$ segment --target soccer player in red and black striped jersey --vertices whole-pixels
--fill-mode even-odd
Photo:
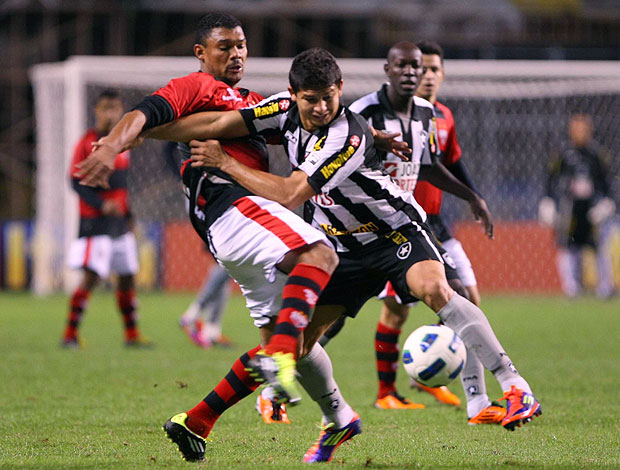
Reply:
[[[431,41],[422,41],[417,44],[423,55],[423,73],[416,94],[432,103],[436,112],[439,145],[442,152],[442,162],[455,177],[472,190],[477,191],[461,159],[462,152],[457,139],[455,124],[451,110],[436,99],[444,77],[444,58],[443,51],[439,44]],[[435,235],[455,262],[457,272],[468,294],[469,300],[477,306],[480,302],[480,297],[474,272],[471,263],[459,241],[453,237],[440,216],[442,197],[442,191],[427,181],[420,181],[414,191],[414,196],[428,214],[428,222]],[[467,361],[461,373],[461,379],[467,402],[469,424],[500,424],[506,413],[505,409],[491,402],[487,394],[484,376],[484,367],[476,355],[468,350]]]
[[[293,404],[300,399],[295,384],[295,366],[305,389],[319,405],[326,420],[342,427],[354,420],[359,428],[359,418],[343,398],[333,378],[330,359],[320,346],[296,362],[302,333],[311,320],[315,304],[339,260],[325,235],[282,206],[266,198],[255,196],[221,171],[184,165],[182,175],[190,203],[190,218],[194,227],[218,261],[240,285],[255,325],[260,328],[261,344],[239,358],[227,376],[195,407],[168,420],[164,428],[188,461],[204,459],[205,439],[222,413],[255,390],[258,385],[247,369],[249,365],[263,375],[269,374],[280,400]],[[131,144],[141,132],[199,111],[234,110],[256,103],[261,96],[235,86],[242,77],[247,52],[245,36],[239,20],[230,15],[214,13],[201,18],[193,53],[200,61],[202,71],[176,79],[144,100],[131,112],[126,114],[81,168],[82,183],[90,185],[106,184],[111,167],[113,154]],[[222,141],[222,147],[240,162],[262,172],[267,169],[265,140],[261,137]]]
[[[80,215],[79,236],[71,245],[68,257],[68,266],[83,270],[82,280],[71,296],[69,314],[61,345],[70,348],[80,347],[78,329],[91,292],[101,278],[106,279],[112,270],[119,275],[116,295],[118,307],[123,317],[125,329],[125,345],[130,346],[151,346],[150,342],[142,338],[138,332],[136,311],[137,305],[134,282],[134,276],[138,269],[138,261],[136,241],[130,227],[130,216],[127,183],[127,175],[129,164],[129,152],[117,153],[114,158],[114,170],[110,178],[110,187],[106,189],[81,186],[76,175],[77,167],[92,151],[92,143],[106,135],[123,114],[123,106],[120,96],[115,91],[104,91],[98,98],[94,108],[95,126],[87,131],[75,147],[71,170],[72,187],[78,193]]]

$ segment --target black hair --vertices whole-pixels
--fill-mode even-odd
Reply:
[[[219,28],[233,29],[237,27],[242,27],[240,20],[231,14],[215,12],[212,12],[205,15],[200,19],[196,32],[195,43],[198,44],[202,44],[211,33],[212,29]]]
[[[422,40],[416,44],[423,54],[430,55],[437,55],[440,57],[441,63],[443,63],[444,57],[444,52],[440,45],[434,41]]]
[[[97,98],[96,103],[98,103],[103,99],[112,99],[110,100],[117,99],[121,100],[121,97],[118,91],[111,89],[105,89],[99,94]]]
[[[320,90],[329,87],[334,84],[339,84],[342,79],[342,73],[333,55],[326,50],[321,48],[312,48],[301,53],[296,56],[293,61],[289,73],[289,82],[294,93],[300,90]]]

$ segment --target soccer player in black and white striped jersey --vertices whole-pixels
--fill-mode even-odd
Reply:
[[[413,192],[416,199],[419,192],[418,179],[429,185],[429,173],[435,172],[450,185],[450,179],[443,176],[448,170],[440,163],[431,164],[426,156],[431,145],[427,142],[420,141],[418,129],[431,125],[424,122],[435,121],[435,97],[419,93],[420,82],[427,83],[427,68],[432,68],[431,73],[442,66],[443,52],[430,58],[417,46],[409,42],[399,42],[390,49],[384,69],[389,80],[381,89],[355,101],[349,108],[363,116],[378,130],[401,131],[402,137],[412,147],[411,161],[405,162],[393,154],[380,152],[386,168],[400,187]],[[376,404],[378,408],[404,408],[413,407],[396,393],[395,384],[398,359],[398,341],[402,327],[409,314],[409,305],[402,303],[389,284],[380,296],[384,300],[378,324],[375,343],[379,384],[379,392]],[[470,349],[466,367],[461,376],[464,391],[467,398],[467,409],[470,424],[487,423],[501,423],[507,410],[491,403],[486,393],[483,366],[474,352]],[[420,389],[432,394],[443,403],[460,406],[460,399],[445,387],[431,388],[412,382]],[[428,218],[429,225],[442,242],[450,239],[447,230],[432,208]],[[475,277],[463,249],[447,251],[453,260],[466,258],[469,271],[456,264],[456,268],[459,278],[465,273],[464,281]],[[454,289],[478,305],[472,298],[459,279],[458,288],[451,284]],[[426,193],[422,193],[421,205],[428,204]],[[437,133],[437,147],[445,148]],[[466,178],[461,181],[472,189]],[[436,175],[431,182],[437,183]],[[446,155],[440,157],[443,163]],[[440,190],[432,186],[440,195]],[[449,191],[449,187],[440,187]]]
[[[464,190],[439,161],[440,147],[437,137],[435,112],[432,104],[425,99],[415,96],[422,74],[423,59],[420,49],[410,42],[398,42],[389,51],[384,68],[388,81],[377,91],[361,97],[349,106],[351,110],[360,114],[376,129],[396,134],[411,147],[409,161],[404,161],[398,156],[390,152],[378,151],[386,171],[400,188],[413,193],[419,179],[433,181],[450,192],[455,188]],[[402,327],[408,316],[409,307],[401,302],[389,283],[380,295],[384,302],[376,332],[375,345],[379,389],[375,406],[381,409],[409,409],[424,408],[421,404],[414,403],[397,393],[395,385],[399,356],[398,343]],[[430,388],[418,385],[420,389],[433,394],[440,402],[460,406],[460,399],[445,387]],[[447,265],[446,276],[451,287],[469,299],[455,269]],[[321,342],[337,333],[332,329]]]
[[[314,48],[295,56],[289,75],[289,92],[272,96],[252,108],[222,113],[198,113],[168,125],[164,138],[185,141],[196,138],[233,138],[248,135],[280,135],[295,171],[285,178],[251,169],[231,158],[216,141],[191,141],[194,166],[220,169],[252,193],[274,200],[289,208],[305,204],[306,218],[326,233],[338,252],[340,263],[319,299],[311,323],[304,332],[304,354],[308,354],[317,340],[340,315],[354,316],[368,299],[378,294],[389,279],[403,303],[420,299],[436,312],[441,320],[461,336],[467,347],[474,349],[485,366],[492,371],[504,391],[509,404],[503,426],[510,430],[540,414],[541,409],[528,384],[520,375],[501,346],[482,311],[451,288],[446,279],[443,259],[425,222],[426,216],[411,194],[397,186],[384,171],[375,149],[371,129],[363,118],[341,105],[342,76],[334,57],[324,49]],[[475,215],[484,221],[488,231],[491,226],[486,209],[474,195],[464,192],[463,197],[471,199]]]

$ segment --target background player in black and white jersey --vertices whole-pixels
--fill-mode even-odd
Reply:
[[[419,129],[424,128],[424,120],[436,122],[434,106],[430,101],[416,95],[421,81],[425,80],[427,72],[424,64],[434,67],[441,62],[439,57],[430,58],[423,55],[422,50],[411,42],[399,42],[390,49],[384,69],[389,81],[378,91],[362,97],[351,105],[351,109],[366,117],[371,125],[380,130],[393,130],[402,129],[403,140],[408,141],[412,151],[410,162],[404,162],[389,153],[379,152],[385,163],[386,169],[393,177],[399,186],[409,191],[417,190],[418,177],[423,183],[432,184],[451,193],[450,188],[460,184],[455,182],[455,177],[446,177],[447,169],[438,161],[429,162],[425,154],[432,148],[430,140],[421,142]],[[385,299],[378,324],[375,343],[379,384],[379,392],[375,406],[382,408],[403,408],[408,407],[395,391],[396,372],[399,358],[398,343],[401,330],[409,314],[409,306],[402,303],[389,284],[379,297]],[[495,423],[501,423],[505,414],[505,409],[492,405],[486,394],[483,366],[471,349],[468,363],[468,373],[461,375],[468,402],[468,415],[471,424],[478,424],[480,412],[486,417],[492,416]],[[443,403],[460,406],[460,399],[445,387],[431,388],[416,384],[418,388],[430,393]],[[438,215],[434,214],[428,220],[431,230],[442,235],[441,242],[450,238]],[[424,94],[425,98],[435,100],[438,87],[434,87],[431,94]],[[455,275],[464,276],[462,262],[460,271],[454,270]],[[464,253],[456,252],[457,258],[462,260]],[[437,148],[442,149],[438,139],[436,139]],[[466,180],[461,183],[472,189]],[[487,231],[487,236],[492,237],[492,231]],[[457,284],[464,291],[461,281]]]
[[[425,223],[425,215],[410,192],[400,189],[383,170],[372,141],[370,128],[364,119],[340,104],[343,83],[339,67],[331,53],[317,47],[295,56],[289,74],[289,92],[273,96],[251,108],[232,112],[195,114],[169,126],[165,137],[183,140],[192,138],[237,137],[245,135],[277,133],[282,136],[289,158],[295,169],[291,176],[285,178],[253,170],[230,158],[217,141],[191,141],[194,165],[219,168],[252,192],[277,201],[290,208],[306,202],[306,216],[311,217],[314,225],[323,229],[337,249],[340,263],[317,303],[313,326],[306,329],[304,335],[304,354],[308,351],[329,326],[342,314],[355,316],[363,304],[381,291],[388,279],[404,302],[420,299],[436,312],[441,320],[459,334],[467,346],[474,349],[485,366],[492,371],[505,393],[504,398],[508,400],[508,411],[502,425],[510,430],[540,414],[541,409],[528,384],[519,374],[497,339],[483,312],[448,286],[445,274],[444,262]],[[483,218],[488,214],[478,207],[477,214]]]
[[[415,95],[422,73],[422,53],[417,46],[409,42],[398,42],[390,49],[384,67],[388,80],[380,89],[357,100],[349,108],[362,115],[375,129],[401,133],[403,141],[407,142],[412,152],[408,162],[389,152],[378,152],[386,170],[401,189],[413,192],[419,179],[430,181],[449,191],[468,195],[469,200],[486,208],[486,203],[452,176],[439,161],[440,149],[437,136],[435,112],[431,103]],[[379,388],[375,407],[382,409],[421,409],[423,405],[412,403],[397,393],[395,385],[399,357],[398,342],[402,327],[408,316],[408,307],[402,304],[389,283],[379,297],[384,299],[376,334],[375,343]],[[460,405],[460,400],[445,387],[434,389],[420,386],[446,404]],[[451,287],[463,295],[467,296],[452,264],[446,274]],[[492,226],[487,226],[487,235],[492,238]],[[331,330],[327,336],[334,335]]]

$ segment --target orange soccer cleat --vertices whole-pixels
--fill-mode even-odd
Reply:
[[[506,415],[507,411],[504,407],[500,406],[497,402],[492,402],[490,406],[486,407],[473,417],[468,419],[468,425],[489,424],[501,424]]]
[[[400,395],[394,391],[383,397],[377,399],[375,403],[375,407],[381,409],[421,409],[426,408],[424,404],[415,403],[410,401],[406,398]]]
[[[271,400],[263,397],[260,393],[257,398],[255,407],[256,409],[263,419],[265,423],[269,424],[278,422],[281,423],[290,424],[290,421],[288,417],[285,404],[278,403],[275,399]]]
[[[428,387],[412,379],[410,383],[411,387],[426,392],[430,394],[438,401],[444,404],[458,407],[461,405],[461,401],[459,397],[450,391],[446,386],[434,387]]]

